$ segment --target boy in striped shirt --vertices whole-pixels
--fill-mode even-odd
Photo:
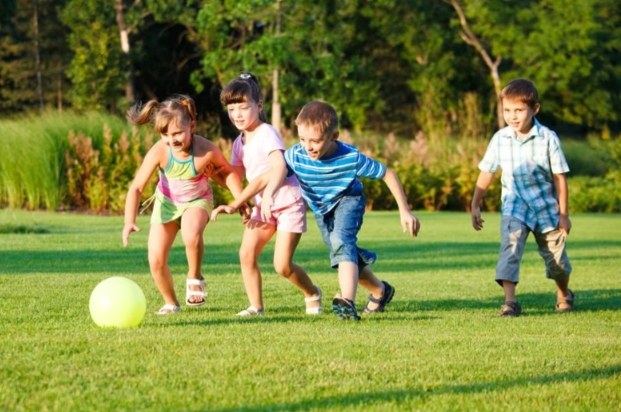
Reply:
[[[508,83],[500,95],[506,126],[495,133],[479,166],[480,172],[473,197],[471,214],[473,228],[478,231],[483,228],[480,205],[497,169],[502,169],[501,245],[496,270],[496,282],[504,288],[505,301],[500,312],[501,317],[515,317],[521,313],[521,307],[516,298],[516,286],[519,280],[519,267],[528,234],[533,232],[540,254],[545,261],[547,277],[555,281],[557,288],[556,311],[565,312],[573,309],[574,295],[568,286],[572,268],[566,253],[566,238],[572,228],[568,213],[568,189],[565,175],[569,170],[559,139],[555,132],[540,124],[535,117],[540,108],[537,91],[533,83],[525,79],[517,79]]]
[[[298,177],[303,196],[314,215],[324,241],[330,250],[331,267],[337,268],[340,291],[333,300],[333,311],[341,319],[359,320],[355,300],[358,283],[371,292],[364,310],[365,314],[383,312],[386,305],[393,299],[395,288],[387,282],[378,279],[368,266],[376,260],[376,253],[357,247],[357,235],[361,227],[365,210],[365,200],[362,184],[358,178],[383,179],[398,204],[402,229],[413,237],[419,233],[420,223],[411,212],[402,186],[396,174],[381,163],[362,154],[356,147],[338,141],[338,117],[334,108],[325,102],[313,101],[303,107],[296,119],[299,142],[284,153],[288,168]]]

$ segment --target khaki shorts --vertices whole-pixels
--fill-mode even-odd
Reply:
[[[528,235],[531,231],[524,223],[517,219],[507,216],[502,216],[501,225],[501,242],[495,280],[500,284],[504,281],[510,281],[517,284],[519,280],[520,264]],[[537,243],[539,253],[544,260],[546,267],[546,277],[552,279],[559,280],[568,278],[572,270],[566,251],[566,233],[559,229],[544,233],[532,231]]]

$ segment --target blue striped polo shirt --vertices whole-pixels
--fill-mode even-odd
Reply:
[[[301,144],[294,145],[285,152],[285,157],[289,170],[296,175],[300,184],[303,196],[311,210],[316,214],[323,215],[327,213],[335,207],[344,195],[362,195],[362,184],[357,178],[364,178],[379,179],[383,178],[386,172],[386,166],[379,162],[364,155],[354,146],[336,140],[337,150],[328,156],[315,160],[310,158]]]
[[[499,167],[502,171],[501,183],[502,187],[502,204],[501,211],[503,215],[513,217],[521,221],[531,229],[544,233],[553,230],[558,227],[559,213],[558,201],[553,179],[553,174],[561,174],[569,172],[569,168],[558,137],[554,131],[542,125],[535,118],[533,126],[524,140],[518,140],[515,132],[508,126],[499,130],[493,135],[485,154],[479,165],[479,169],[486,172],[495,173]]]

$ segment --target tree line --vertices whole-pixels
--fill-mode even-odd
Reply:
[[[503,84],[514,77],[530,77],[538,86],[543,104],[541,116],[552,127],[577,135],[596,134],[606,137],[619,132],[621,100],[621,1],[612,0],[321,0],[307,2],[288,0],[0,0],[0,117],[50,110],[97,110],[121,114],[135,101],[162,99],[173,93],[186,93],[196,97],[203,126],[214,135],[234,135],[219,102],[219,89],[244,69],[258,75],[265,97],[264,106],[273,124],[289,130],[299,108],[310,99],[323,99],[337,106],[345,129],[396,133],[400,136],[413,137],[418,133],[485,137],[500,124],[496,97]]]

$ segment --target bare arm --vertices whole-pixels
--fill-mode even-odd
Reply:
[[[273,197],[275,192],[282,184],[286,177],[287,171],[286,163],[283,155],[280,150],[276,150],[269,153],[270,171],[271,171],[269,179],[263,191],[261,207],[261,214],[264,219],[268,219],[271,215],[271,211],[273,203]]]
[[[420,229],[420,221],[411,213],[404,190],[396,174],[391,169],[387,169],[386,173],[384,176],[383,180],[391,192],[397,203],[400,214],[401,225],[404,232],[408,232],[412,237],[417,236]]]
[[[553,179],[556,191],[558,197],[559,211],[559,229],[569,234],[572,225],[569,218],[568,205],[568,187],[566,178],[566,174],[553,174]]]
[[[130,185],[126,196],[124,218],[124,227],[122,233],[122,240],[124,248],[128,245],[129,237],[132,232],[141,230],[136,224],[136,218],[140,204],[140,200],[144,189],[152,175],[160,163],[159,159],[161,151],[157,143],[147,154],[138,170],[134,179]]]
[[[478,231],[482,229],[484,221],[481,217],[481,212],[480,207],[486,192],[493,179],[494,174],[489,172],[481,171],[478,176],[474,193],[471,205],[471,215],[472,225],[474,229]]]

